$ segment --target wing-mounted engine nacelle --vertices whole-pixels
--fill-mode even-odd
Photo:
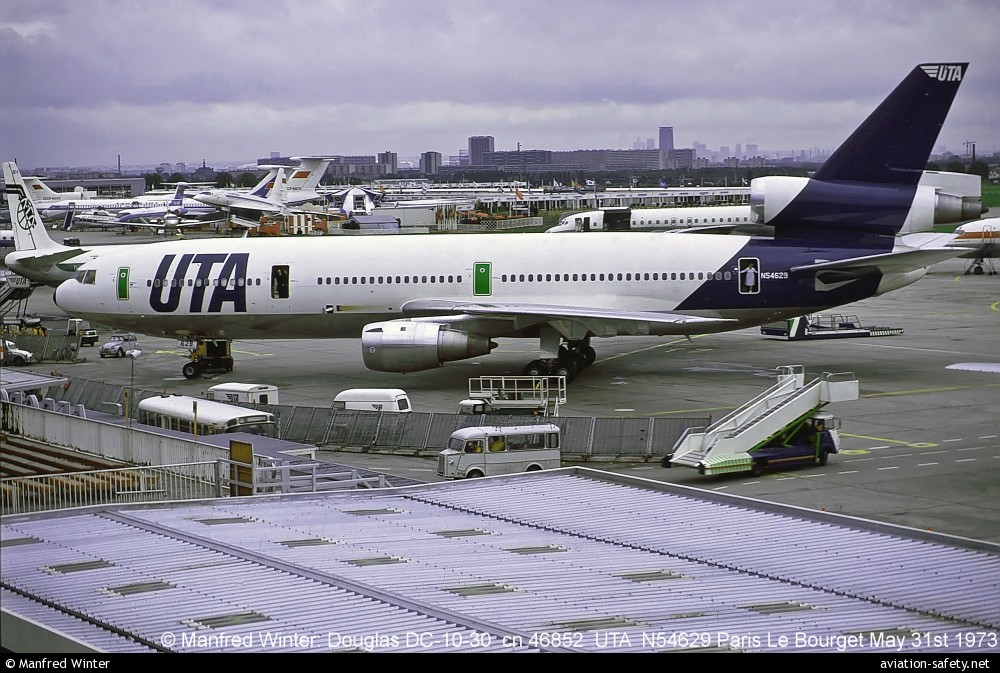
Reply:
[[[187,208],[183,206],[173,207],[168,208],[166,212],[169,214],[177,216],[183,216],[187,214]]]
[[[488,354],[496,345],[486,337],[452,329],[441,323],[398,320],[365,325],[362,335],[363,360],[367,368],[377,371],[405,373],[435,368],[445,362],[464,359]]]

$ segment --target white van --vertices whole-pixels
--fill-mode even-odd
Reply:
[[[268,404],[274,405],[279,404],[278,389],[275,385],[243,383],[224,383],[210,387],[205,395],[206,399],[223,402],[237,403]]]
[[[400,389],[351,389],[340,392],[334,399],[333,406],[334,410],[355,410],[404,413],[410,413],[412,409],[407,393]]]
[[[501,427],[491,426],[467,427],[454,432],[449,439],[448,448],[439,454],[437,475],[449,479],[482,477],[559,468],[561,464],[560,441],[560,428],[553,424],[530,425]]]

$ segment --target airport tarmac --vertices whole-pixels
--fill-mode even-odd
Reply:
[[[935,265],[924,279],[902,289],[830,312],[857,315],[863,325],[903,328],[903,335],[791,342],[762,336],[758,329],[693,337],[624,337],[594,340],[598,361],[570,384],[563,416],[696,416],[724,414],[771,386],[778,365],[804,365],[808,377],[826,372],[853,372],[860,381],[861,399],[828,406],[841,420],[842,451],[825,466],[751,476],[704,477],[684,468],[667,469],[653,463],[600,463],[592,466],[645,478],[1000,543],[1000,281],[996,276],[964,275],[968,260],[955,259]],[[233,343],[236,371],[210,379],[186,380],[179,374],[187,353],[174,339],[143,337],[134,375],[136,387],[198,395],[216,382],[231,381],[277,384],[283,404],[328,407],[337,391],[358,387],[398,387],[408,391],[416,411],[453,412],[467,391],[467,378],[484,375],[520,375],[523,365],[536,356],[536,341],[503,339],[492,355],[407,375],[367,371],[362,362],[359,340],[241,340]],[[434,458],[326,452],[333,460],[434,482]],[[82,349],[87,361],[72,365],[38,365],[41,371],[59,370],[64,374],[128,385],[132,370],[130,360],[100,360],[94,347]],[[29,301],[29,313],[58,316],[50,289],[39,289]],[[82,232],[82,241],[135,242],[147,238]],[[949,368],[961,363],[986,363],[993,371]],[[111,331],[98,326],[102,340]]]

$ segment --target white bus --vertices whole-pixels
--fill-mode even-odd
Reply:
[[[137,406],[137,419],[139,423],[180,432],[201,435],[241,432],[269,437],[277,437],[277,424],[273,414],[232,405],[181,395],[164,395],[145,398]]]
[[[437,474],[442,477],[451,479],[480,477],[557,468],[561,467],[560,440],[560,428],[553,424],[539,424],[507,427],[485,426],[469,427],[458,430],[451,435],[447,449],[439,454]]]

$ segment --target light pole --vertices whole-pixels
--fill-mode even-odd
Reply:
[[[139,349],[126,350],[126,354],[130,359],[131,370],[130,377],[130,384],[126,401],[126,427],[131,428],[131,416],[132,400],[134,388],[134,370],[135,360],[141,355],[142,351]]]

